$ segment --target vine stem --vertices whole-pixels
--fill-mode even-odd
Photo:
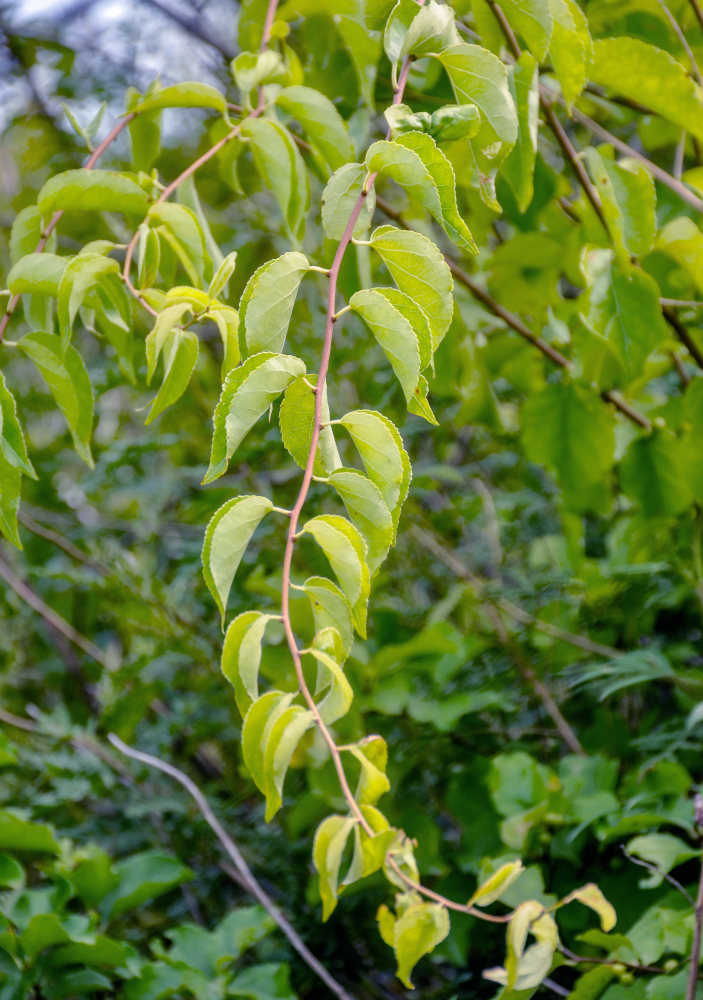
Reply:
[[[694,911],[695,919],[689,971],[685,1000],[695,1000],[700,959],[701,943],[703,936],[703,862],[702,860],[700,871],[697,895]],[[695,796],[695,822],[700,835],[703,826],[703,798],[700,793]]]
[[[355,202],[337,248],[329,272],[326,322],[316,392],[312,434],[308,456],[298,497],[291,511],[283,563],[281,604],[283,624],[300,691],[329,750],[343,795],[353,816],[368,835],[373,837],[373,832],[353,794],[344,770],[340,751],[330,730],[322,718],[304,676],[302,660],[290,619],[289,594],[291,587],[291,572],[295,541],[299,537],[298,524],[313,478],[313,471],[322,424],[322,411],[324,392],[331,355],[335,321],[338,315],[336,306],[338,277],[345,253],[352,240],[354,228],[377,175],[371,172],[367,177],[362,190]],[[469,905],[457,903],[427,888],[407,875],[389,854],[386,858],[386,865],[411,889],[449,909],[473,915],[488,922],[505,923],[510,919],[510,914],[499,916],[485,913]],[[412,59],[408,56],[403,63],[392,101],[394,105],[401,103]],[[424,0],[417,0],[419,6],[424,6]]]
[[[105,151],[135,116],[133,111],[119,121],[97,147],[86,162],[84,168],[86,170],[92,170]],[[54,214],[44,230],[34,252],[39,253],[43,252],[48,242],[49,237],[56,227],[63,214],[63,210],[59,210]],[[0,342],[2,342],[5,331],[20,300],[21,295],[15,294],[10,298],[4,314],[0,320]]]

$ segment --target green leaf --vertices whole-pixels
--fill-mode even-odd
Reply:
[[[273,726],[288,708],[294,697],[293,693],[285,694],[279,691],[270,691],[258,698],[250,707],[245,717],[242,729],[242,754],[244,762],[254,782],[262,793],[266,794],[266,774],[264,764],[266,747]]]
[[[200,319],[211,319],[217,326],[222,340],[223,348],[222,379],[240,362],[239,335],[239,314],[234,308],[220,303],[212,303],[210,309],[201,315]]]
[[[624,492],[639,505],[645,517],[672,517],[682,513],[692,504],[693,498],[682,469],[680,440],[665,430],[657,430],[650,435],[637,438],[632,441],[619,466],[620,481]]]
[[[4,463],[33,479],[38,479],[28,455],[21,425],[19,421],[15,399],[6,384],[4,376],[0,371],[0,454]]]
[[[539,117],[539,79],[538,66],[534,58],[528,53],[523,53],[515,64],[508,70],[508,83],[517,109],[518,121],[518,135],[516,143],[504,161],[502,168],[502,173],[512,189],[521,212],[525,212],[532,200],[534,188],[534,170],[537,148]]]
[[[590,883],[570,892],[561,902],[561,905],[565,905],[572,901],[577,901],[591,909],[598,915],[603,932],[609,932],[614,927],[617,920],[615,909],[605,897],[599,887],[595,883]]]
[[[305,364],[298,358],[286,355],[279,355],[264,352],[250,357],[240,366],[228,372],[224,382],[221,395],[213,416],[214,430],[210,464],[203,483],[209,483],[223,474],[235,450],[252,427],[295,377],[304,374]]]
[[[314,718],[311,711],[298,705],[292,705],[284,710],[272,725],[265,745],[264,762],[265,787],[264,792],[266,799],[265,821],[269,822],[281,806],[284,781],[294,753],[305,732],[314,724]]]
[[[19,346],[35,363],[63,414],[71,432],[75,448],[81,459],[92,468],[93,462],[90,447],[93,418],[93,393],[89,377],[80,355],[70,343],[63,351],[60,338],[54,334],[38,332],[27,335],[20,340]]]
[[[321,719],[325,724],[330,725],[342,718],[348,712],[353,700],[353,690],[341,667],[334,657],[322,649],[313,646],[305,652],[314,657],[318,662],[320,668],[318,686],[318,693],[330,688],[317,706]]]
[[[659,289],[653,278],[639,269],[612,260],[612,255],[607,251],[595,251],[590,254],[585,268],[589,287],[589,312],[583,317],[590,327],[612,344],[620,362],[625,383],[630,382],[641,375],[648,356],[668,335],[659,302]]]
[[[117,275],[119,270],[118,262],[99,253],[83,252],[70,260],[63,273],[59,287],[57,309],[61,342],[64,348],[70,343],[73,325],[80,306],[102,279],[109,275]]]
[[[501,7],[509,23],[524,40],[537,62],[543,62],[550,47],[553,29],[553,19],[549,0],[501,0]]]
[[[411,401],[418,384],[421,367],[419,345],[415,331],[408,321],[387,298],[372,289],[359,291],[353,294],[349,301],[350,309],[362,317],[388,358],[403,389],[407,403]]]
[[[683,216],[671,220],[664,225],[657,236],[656,248],[669,256],[679,264],[692,278],[699,292],[703,292],[703,233],[692,219]]]
[[[361,805],[374,805],[382,795],[390,790],[390,783],[386,775],[388,755],[386,742],[382,737],[375,735],[363,738],[358,744],[347,745],[346,750],[352,754],[361,766],[359,778],[354,798]]]
[[[436,3],[430,0],[413,18],[404,37],[399,54],[400,59],[411,54],[418,57],[432,53],[437,54],[461,41],[454,19],[454,13],[451,7],[445,4]]]
[[[11,269],[7,277],[7,287],[13,294],[38,293],[57,296],[61,279],[69,259],[45,252],[46,253],[30,253],[18,260]]]
[[[477,887],[467,904],[471,906],[486,906],[498,899],[520,876],[525,869],[520,859],[500,866],[487,880]]]
[[[284,83],[288,81],[290,75],[280,54],[271,49],[266,49],[259,52],[242,52],[230,63],[235,82],[243,97],[247,107],[251,106],[251,91],[263,84],[272,83]]]
[[[14,266],[21,258],[34,253],[42,237],[44,223],[40,212],[37,206],[31,205],[20,210],[17,214],[12,225],[9,242],[10,261]],[[54,249],[56,235],[52,233],[47,244],[50,250]]]
[[[449,917],[446,908],[438,904],[422,902],[417,896],[409,895],[405,897],[398,897],[398,901],[409,900],[394,918],[386,906],[381,906],[377,916],[384,940],[394,948],[397,964],[397,976],[408,989],[414,989],[410,976],[417,962],[424,956],[432,951],[448,935],[450,928]]]
[[[396,229],[390,226],[381,226],[371,234],[371,245],[381,258],[391,274],[397,286],[419,305],[428,317],[432,333],[434,351],[438,347],[450,324],[453,308],[453,283],[449,267],[435,244],[419,233]]]
[[[161,353],[165,346],[172,338],[173,331],[181,322],[186,313],[192,310],[192,305],[187,302],[180,302],[173,305],[169,305],[162,309],[156,318],[154,326],[146,338],[145,344],[147,364],[147,382],[151,383]]]
[[[654,833],[636,837],[627,844],[628,853],[645,860],[656,866],[657,871],[651,872],[648,877],[639,883],[642,888],[657,888],[662,882],[665,874],[695,857],[701,857],[701,850],[693,848],[678,837],[668,833]]]
[[[21,474],[20,470],[10,465],[5,461],[0,461],[0,530],[5,537],[19,549],[23,549],[19,536],[17,518],[19,508],[21,484]]]
[[[149,205],[146,193],[127,175],[114,171],[79,168],[66,171],[50,178],[39,191],[38,208],[45,219],[57,211],[74,210],[108,212],[119,212],[130,215],[146,215]]]
[[[392,142],[382,141],[374,143],[367,152],[366,163],[370,172],[385,172],[405,188],[442,226],[453,241],[463,249],[476,253],[477,249],[466,224],[459,214],[456,201],[456,182],[452,165],[430,136],[422,132],[413,131],[402,135]]]
[[[281,89],[276,97],[276,105],[299,122],[311,143],[319,150],[331,169],[335,170],[354,157],[354,151],[345,123],[334,105],[326,96],[313,88],[302,86],[292,86]]]
[[[209,589],[220,611],[223,625],[227,600],[236,571],[246,548],[256,528],[265,514],[271,510],[273,505],[267,498],[256,496],[240,496],[229,501],[219,508],[210,520],[206,529],[202,553],[203,573]]]
[[[420,6],[413,0],[397,0],[391,11],[385,24],[383,40],[385,52],[391,64],[392,70],[392,79],[393,87],[397,86],[397,65],[400,60],[404,42],[412,22],[420,14]]]
[[[225,114],[227,109],[225,97],[220,91],[210,85],[199,82],[185,82],[161,88],[155,89],[132,110],[139,112],[157,109],[175,107],[191,107],[210,108]]]
[[[162,202],[152,206],[148,214],[149,222],[171,247],[188,275],[190,281],[196,285],[203,281],[206,250],[205,234],[194,212],[185,206],[168,202]]]
[[[119,881],[118,885],[104,900],[100,908],[105,917],[113,918],[150,900],[154,899],[193,878],[192,870],[182,865],[175,857],[156,851],[147,851],[129,857],[115,866]]]
[[[160,262],[160,242],[158,236],[146,223],[142,223],[139,228],[140,234],[138,248],[138,285],[139,289],[151,287],[157,280]]]
[[[241,129],[241,136],[249,142],[257,169],[267,187],[272,190],[279,204],[288,230],[296,241],[302,238],[306,216],[310,203],[310,191],[307,171],[303,160],[289,132],[281,125],[269,119],[258,118],[245,120]]]
[[[349,606],[341,590],[331,581],[322,577],[309,577],[301,587],[310,600],[316,634],[328,627],[335,627],[341,638],[343,655],[348,655],[351,649],[353,641],[353,628]]]
[[[482,125],[475,139],[476,145],[493,159],[505,155],[517,139],[517,114],[507,83],[507,72],[501,61],[490,52],[476,45],[460,44],[448,49],[441,54],[440,59],[450,79],[457,101],[462,104],[475,104],[481,113]]]
[[[299,376],[290,383],[285,391],[279,412],[279,421],[283,445],[302,469],[306,467],[312,439],[316,395],[312,387],[316,386],[317,375]],[[321,428],[313,471],[316,476],[324,476],[342,465],[336,445],[332,427],[328,425]],[[322,404],[321,418],[324,423],[328,423],[330,416],[327,401],[327,390],[325,385]]]
[[[333,471],[329,477],[329,481],[343,501],[352,522],[360,531],[368,546],[368,560],[369,571],[372,577],[386,556],[393,541],[394,528],[392,517],[379,489],[371,480],[358,471],[351,469],[340,468]]]
[[[341,240],[355,204],[362,191],[368,172],[364,164],[348,163],[335,171],[323,191],[321,204],[322,222],[326,234],[330,239]],[[353,237],[359,239],[364,237],[369,228],[375,207],[375,192],[372,186],[365,198],[352,232]]]
[[[519,905],[516,909],[508,925],[507,939],[506,976],[505,985],[520,991],[539,985],[550,970],[554,952],[558,942],[558,935],[556,925],[552,917],[544,913],[543,904],[535,900],[530,900]],[[525,949],[528,933],[534,934],[537,943]],[[483,976],[503,983],[503,977],[491,976],[485,971]]]
[[[284,345],[299,286],[309,267],[308,259],[300,252],[286,252],[280,257],[267,262],[257,269],[249,280],[242,295],[239,307],[240,321],[243,325],[248,352],[254,354],[265,351],[280,352]]]
[[[0,854],[0,886],[14,888],[18,889],[23,887],[25,883],[25,873],[21,864],[12,856],[5,854]]]
[[[437,143],[451,141],[463,138],[473,138],[477,133],[480,127],[481,117],[478,107],[474,104],[461,104],[453,105],[447,104],[433,112],[430,118],[430,133]]]
[[[391,513],[396,531],[401,508],[408,494],[412,471],[400,434],[394,424],[384,414],[369,410],[356,410],[345,414],[339,421],[351,435],[369,477],[379,489]]]
[[[344,851],[349,835],[355,826],[355,821],[352,817],[336,816],[328,816],[319,826],[315,834],[313,846],[313,862],[319,875],[319,890],[323,908],[323,921],[327,920],[336,907],[340,868]]]
[[[589,76],[592,81],[619,95],[637,101],[663,117],[677,124],[698,138],[703,140],[703,91],[690,77],[680,62],[667,52],[637,38],[625,37],[612,37],[595,41]]]
[[[655,205],[655,190],[653,178],[644,165],[634,160],[628,160],[618,164],[601,155],[594,147],[588,147],[585,152],[589,170],[600,197],[607,224],[616,245],[627,258],[645,255],[652,247],[656,230]]]
[[[237,256],[237,251],[232,251],[225,256],[215,272],[208,288],[208,298],[213,299],[218,297],[222,291],[226,289],[227,284],[235,268]]]
[[[253,611],[247,611],[237,616],[230,624],[226,633],[221,662],[221,668],[224,675],[230,682],[234,689],[236,703],[241,715],[245,717],[250,706],[258,697],[258,675],[262,652],[261,647],[266,627],[276,616]]]
[[[169,337],[164,349],[164,380],[153,402],[145,422],[146,426],[182,396],[188,385],[199,356],[199,344],[197,335],[191,331],[175,330]]]
[[[568,508],[577,511],[598,510],[609,503],[610,492],[607,488],[607,478],[614,461],[615,440],[614,433],[614,416],[594,390],[571,382],[550,384],[527,398],[522,411],[522,427],[523,441],[528,458],[555,470]]]
[[[21,852],[35,852],[59,855],[59,847],[52,830],[49,826],[32,822],[22,819],[9,810],[1,810],[0,815],[0,849]]]
[[[569,109],[581,93],[586,83],[593,50],[593,44],[589,33],[587,19],[575,0],[549,0],[553,22],[553,31],[549,55],[556,76],[560,84],[564,98]]]
[[[304,526],[302,531],[313,536],[324,552],[338,580],[351,609],[353,623],[358,633],[364,638],[366,637],[366,609],[369,593],[369,571],[366,559],[366,545],[359,531],[346,519],[337,515],[320,515],[309,520]]]

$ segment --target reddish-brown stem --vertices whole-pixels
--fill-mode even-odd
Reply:
[[[98,146],[86,162],[84,169],[92,170],[102,154],[134,117],[136,113],[130,113],[120,120]],[[41,253],[46,247],[49,237],[56,227],[63,214],[62,210],[55,212],[45,228],[34,252]],[[20,300],[20,294],[15,294],[9,301],[4,314],[0,320],[0,342],[2,341],[5,331]]]
[[[269,0],[269,1],[262,31],[262,38],[260,46],[260,51],[262,52],[268,47],[271,36],[271,31],[273,24],[278,3],[278,0]]]

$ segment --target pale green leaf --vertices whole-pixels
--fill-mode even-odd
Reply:
[[[185,82],[155,89],[133,109],[138,112],[171,107],[191,107],[210,108],[224,114],[227,110],[225,96],[211,85],[199,82]]]
[[[593,60],[589,72],[590,80],[617,94],[639,102],[699,138],[703,140],[703,89],[691,79],[684,67],[669,53],[637,38],[623,36],[600,39],[594,42]]]
[[[305,732],[314,724],[314,718],[311,711],[298,705],[291,705],[276,720],[272,726],[265,745],[264,758],[265,793],[266,800],[265,821],[269,822],[281,806],[284,781],[294,753]]]
[[[353,690],[341,667],[334,657],[324,650],[313,646],[306,652],[317,660],[320,669],[319,692],[327,689],[327,693],[317,705],[320,717],[325,724],[330,725],[342,718],[348,712],[353,700]]]
[[[440,59],[449,76],[457,101],[462,104],[475,104],[481,113],[482,125],[474,141],[478,147],[491,159],[505,154],[517,139],[517,114],[507,83],[507,72],[502,62],[492,53],[478,46],[469,44],[459,44],[448,49],[440,55]]]
[[[80,168],[66,171],[50,178],[39,191],[38,206],[43,217],[47,218],[58,210],[72,210],[110,212],[119,212],[131,215],[146,215],[149,205],[147,195],[132,178],[116,171]]]
[[[653,178],[644,165],[634,160],[616,163],[602,155],[593,147],[588,147],[585,152],[589,171],[599,194],[606,222],[616,245],[627,258],[641,256],[651,250],[656,230],[655,203],[655,190]]]
[[[261,353],[248,358],[242,365],[228,372],[222,390],[213,418],[214,429],[210,464],[203,482],[208,483],[222,475],[226,470],[230,459],[243,438],[294,378],[305,373],[304,363],[297,357],[267,353]]]
[[[266,792],[265,751],[272,728],[290,705],[295,695],[274,690],[266,693],[253,702],[246,714],[242,728],[242,754],[245,765],[256,785],[262,793]]]
[[[241,715],[245,717],[250,706],[258,697],[258,675],[262,652],[261,647],[266,627],[276,616],[253,611],[247,611],[237,616],[230,624],[226,632],[221,661],[222,672],[234,688],[235,700]]]
[[[288,130],[270,119],[250,118],[242,124],[241,136],[247,140],[252,151],[256,167],[265,184],[275,194],[288,230],[294,239],[302,239],[305,219],[310,203],[310,189],[307,171],[303,160]]]
[[[202,552],[203,573],[209,589],[220,611],[224,623],[227,600],[236,571],[246,548],[256,528],[264,516],[273,506],[269,499],[258,496],[239,496],[227,502],[217,510],[207,525]]]
[[[243,51],[230,63],[235,82],[248,106],[251,98],[251,91],[263,84],[274,83],[286,83],[289,78],[289,73],[280,54],[272,49],[266,49],[259,52]]]
[[[223,346],[222,378],[240,362],[239,331],[239,313],[233,308],[215,301],[207,311],[199,317],[203,319],[209,318],[217,325],[221,338]]]
[[[45,252],[43,253],[30,253],[18,260],[11,269],[7,277],[7,287],[13,294],[38,293],[57,296],[61,279],[70,259]]]
[[[333,171],[354,157],[354,152],[345,123],[334,105],[326,96],[313,88],[302,86],[292,86],[281,89],[276,97],[276,104],[300,123],[309,140],[320,152]]]
[[[88,295],[105,276],[118,273],[119,269],[117,261],[97,253],[84,251],[69,261],[63,273],[58,292],[57,311],[62,344],[67,345],[70,341],[74,321],[80,307]]]
[[[411,54],[418,57],[432,53],[437,54],[461,41],[454,19],[454,13],[451,7],[445,4],[436,3],[432,0],[425,4],[411,21],[400,48],[399,59]]]
[[[501,171],[513,191],[520,211],[524,213],[532,200],[534,188],[534,169],[536,156],[539,119],[539,76],[537,63],[529,53],[523,53],[508,73],[508,82],[517,109],[518,121],[518,135],[516,143],[504,161]]]
[[[588,23],[584,13],[574,0],[549,0],[553,22],[553,32],[549,55],[557,78],[560,84],[564,98],[569,108],[581,93],[587,81],[589,68],[593,51],[593,45],[588,28]]]
[[[695,283],[699,293],[703,293],[703,233],[692,219],[684,216],[680,216],[667,222],[662,228],[657,237],[656,248],[671,257],[688,273]]]
[[[353,641],[353,628],[349,606],[343,593],[333,582],[323,577],[310,577],[305,582],[302,588],[310,601],[316,634],[331,626],[337,631],[341,638],[343,656],[347,656],[351,649]]]
[[[692,503],[693,497],[683,472],[680,440],[666,430],[658,430],[650,435],[636,438],[630,445],[619,466],[619,474],[623,491],[639,505],[645,518],[672,517],[683,513]]]
[[[21,471],[4,460],[0,460],[0,530],[6,539],[18,548],[23,549],[19,536],[17,518],[19,507],[21,483]]]
[[[538,62],[543,62],[550,47],[553,28],[553,21],[549,0],[501,0],[501,8],[510,24],[524,40],[529,50]]]
[[[486,881],[479,885],[469,900],[467,905],[474,906],[486,906],[498,899],[520,876],[525,869],[520,859],[506,864],[499,867]]]
[[[399,432],[393,423],[384,415],[376,411],[366,410],[356,410],[345,414],[339,421],[350,434],[358,451],[369,477],[378,487],[391,513],[396,531],[401,508],[407,496],[412,475],[410,463]]]
[[[14,265],[22,258],[35,252],[44,232],[44,221],[37,206],[31,205],[20,210],[13,221],[9,240],[10,262]],[[51,234],[47,245],[50,251],[54,249],[55,241],[55,233]]]
[[[356,801],[361,805],[374,805],[383,794],[390,790],[390,784],[386,774],[388,755],[386,742],[381,736],[370,736],[363,739],[357,744],[347,745],[346,750],[351,753],[360,764],[360,773],[355,795]]]
[[[308,259],[301,253],[294,251],[285,254],[260,266],[249,280],[242,294],[239,307],[240,321],[243,325],[248,352],[254,354],[264,351],[280,352],[284,345],[299,286],[309,267]]]
[[[38,478],[27,453],[23,432],[17,413],[16,402],[6,383],[4,374],[0,371],[0,452],[5,463],[27,476],[34,479]],[[34,337],[43,335],[35,333]]]
[[[394,526],[390,512],[378,487],[368,478],[358,471],[351,469],[340,468],[333,471],[329,477],[329,481],[343,501],[352,522],[360,531],[368,546],[368,560],[369,571],[372,577],[386,556],[393,541]]]
[[[157,315],[154,326],[146,338],[145,344],[147,363],[147,382],[150,383],[155,372],[158,360],[165,345],[169,339],[175,327],[180,324],[186,313],[192,310],[192,306],[187,301],[167,306]]]
[[[279,411],[279,420],[282,439],[284,446],[301,468],[305,468],[309,454],[313,430],[316,395],[313,389],[317,382],[317,375],[308,377],[300,376],[293,380],[286,389]],[[313,471],[315,475],[324,476],[342,465],[336,445],[332,427],[328,425],[321,428]],[[326,384],[322,401],[321,418],[324,424],[330,420]]]
[[[158,236],[146,223],[142,223],[139,228],[140,234],[138,246],[138,285],[139,289],[151,287],[157,279],[160,262],[160,242]]]
[[[419,233],[401,230],[387,225],[376,229],[371,235],[371,245],[384,262],[399,289],[404,292],[422,308],[429,320],[433,339],[433,349],[437,348],[450,324],[453,308],[453,285],[451,273],[445,260],[434,243]]]
[[[397,0],[391,11],[385,24],[383,40],[385,52],[392,66],[393,85],[397,86],[397,78],[396,67],[400,59],[405,39],[412,22],[420,14],[420,6],[413,0]]]
[[[331,239],[340,240],[343,235],[355,205],[362,191],[368,172],[363,164],[347,163],[335,171],[323,191],[321,208],[322,222],[326,235]],[[361,209],[353,228],[352,234],[354,238],[363,238],[368,231],[375,207],[375,192],[372,186],[363,201]]]
[[[436,142],[442,142],[451,141],[463,138],[473,138],[477,133],[480,127],[481,117],[478,107],[474,104],[459,104],[455,105],[447,104],[433,112],[430,118],[429,129],[430,133]]]
[[[609,932],[615,925],[617,918],[615,910],[611,903],[607,900],[598,886],[592,882],[571,892],[561,900],[561,906],[573,901],[577,901],[590,908],[597,914],[604,932]]]
[[[599,510],[610,501],[607,478],[614,461],[614,415],[602,402],[597,392],[590,388],[570,382],[561,382],[546,386],[528,397],[522,409],[522,437],[528,458],[556,471],[566,505],[574,511]]]
[[[93,394],[90,380],[81,356],[71,344],[63,348],[59,337],[49,333],[36,332],[23,337],[19,343],[20,348],[32,359],[46,382],[70,429],[76,451],[86,464],[93,466],[90,444],[93,418]]]
[[[420,901],[418,896],[393,919],[385,905],[380,908],[377,918],[382,926],[382,935],[387,942],[392,944],[396,957],[398,978],[409,989],[414,989],[410,976],[417,962],[424,956],[432,951],[448,935],[450,928],[448,912],[445,907],[438,904]]]
[[[161,386],[151,405],[145,424],[149,424],[168,407],[178,400],[185,392],[198,359],[199,351],[198,337],[192,331],[182,330],[173,330],[164,349],[164,378]]]
[[[358,633],[365,639],[366,633],[366,609],[369,593],[369,572],[366,560],[366,545],[359,531],[346,519],[337,515],[320,515],[306,522],[302,530],[313,536],[324,552],[337,578],[351,609],[353,623]]]
[[[409,404],[417,387],[421,369],[419,347],[416,333],[409,322],[386,297],[371,289],[355,292],[349,300],[350,309],[361,316],[388,358],[400,383]]]
[[[169,202],[162,202],[152,206],[148,214],[150,224],[156,227],[159,234],[164,236],[183,266],[191,282],[196,285],[203,281],[206,250],[205,237],[201,226],[194,212],[185,206]]]
[[[225,256],[215,272],[208,288],[208,298],[213,299],[218,297],[222,291],[226,289],[227,284],[235,268],[237,255],[237,251],[232,251]]]
[[[350,833],[356,824],[353,817],[329,816],[320,825],[315,834],[313,845],[313,862],[319,875],[319,888],[323,909],[323,921],[328,919],[336,906],[339,881],[339,872],[345,847]]]

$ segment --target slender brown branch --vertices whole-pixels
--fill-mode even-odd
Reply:
[[[18,514],[18,520],[32,533],[44,539],[59,548],[72,558],[94,570],[101,575],[106,576],[112,573],[109,567],[101,563],[85,553],[68,538],[52,529],[40,524],[24,511],[20,510]]]
[[[134,112],[130,113],[119,121],[94,151],[86,162],[84,169],[89,170],[93,169],[103,153],[135,116]],[[54,214],[44,230],[35,250],[38,253],[43,252],[48,242],[50,236],[56,227],[63,214],[63,210],[59,210]],[[2,341],[5,331],[20,300],[21,295],[17,294],[11,297],[0,321],[0,342]]]
[[[238,847],[219,821],[201,790],[189,776],[173,765],[150,754],[139,751],[126,744],[115,733],[109,733],[108,738],[113,747],[128,757],[168,775],[179,783],[193,799],[199,811],[233,863],[239,876],[238,880],[259,902],[286,936],[291,945],[309,967],[339,1000],[353,1000],[352,996],[341,986],[307,947],[298,933],[255,878]]]
[[[691,5],[697,19],[701,28],[703,29],[703,10],[699,4],[697,0],[690,0]]]
[[[674,311],[669,307],[665,305],[662,308],[662,312],[665,319],[676,333],[679,339],[687,349],[700,368],[703,368],[703,352],[694,340],[686,327],[680,320]]]
[[[695,1000],[700,960],[701,943],[703,936],[703,860],[702,858],[700,871],[698,889],[694,912],[695,916],[694,931],[691,952],[689,972],[685,1000]],[[699,794],[695,795],[695,821],[699,834],[703,828],[703,797]]]
[[[675,888],[687,901],[693,908],[696,904],[690,894],[681,883],[667,872],[663,871],[660,867],[643,859],[634,856],[628,852],[624,844],[620,844],[621,851],[627,860],[636,865],[644,868],[653,874],[660,876]]]
[[[0,575],[15,593],[53,629],[58,632],[105,669],[108,661],[102,651],[92,642],[80,633],[60,615],[51,608],[32,590],[18,577],[4,558],[0,555]]]
[[[561,943],[557,947],[560,952],[572,962],[581,963],[596,964],[608,966],[613,966],[620,965],[633,971],[658,975],[666,975],[670,974],[670,970],[652,966],[628,962],[621,959],[600,958],[591,956],[581,956],[573,952]]]

